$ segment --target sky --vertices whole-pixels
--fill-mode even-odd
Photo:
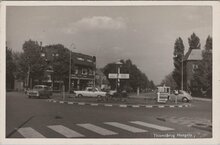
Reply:
[[[201,48],[203,49],[208,35],[212,36],[212,8],[208,6],[18,6],[8,6],[6,12],[6,36],[7,46],[14,51],[22,51],[22,46],[24,42],[30,39],[40,42],[41,40],[43,45],[56,44],[61,44],[75,52],[77,52],[96,56],[97,60],[97,67],[103,67],[109,63],[116,62],[120,59],[129,59],[156,84],[159,84],[165,76],[172,72],[174,68],[173,63],[173,53],[175,40],[180,36],[183,40],[186,54],[189,47],[188,44],[188,39],[193,32],[200,38]],[[74,44],[75,48],[71,47],[71,44]]]

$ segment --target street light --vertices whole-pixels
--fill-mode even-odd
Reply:
[[[119,77],[120,71],[120,67],[122,64],[120,61],[120,59],[117,63],[116,61],[116,66],[118,66],[117,69],[117,81],[116,88],[117,92],[120,86],[120,81]]]
[[[181,72],[181,90],[183,90],[183,56],[182,54],[181,61],[181,69],[182,67]]]
[[[181,90],[183,90],[183,60],[184,62],[183,57],[184,55],[181,55]],[[174,58],[177,58],[177,55],[175,55]]]
[[[72,63],[71,65],[72,56],[72,52],[73,51],[69,50],[70,54],[69,67],[69,95],[71,91],[71,69],[72,65],[71,67]],[[71,49],[71,46],[74,50],[75,48],[76,50],[75,45],[73,42],[70,46]]]

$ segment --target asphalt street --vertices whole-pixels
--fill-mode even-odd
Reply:
[[[174,138],[208,138],[212,136],[212,131],[193,127],[194,124],[211,124],[212,116],[212,102],[202,101],[194,101],[191,103],[191,107],[183,108],[124,108],[104,106],[96,106],[54,103],[48,102],[48,99],[29,99],[24,93],[8,92],[6,96],[6,137],[9,138],[80,138]]]

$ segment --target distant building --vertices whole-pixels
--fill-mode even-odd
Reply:
[[[197,70],[200,63],[201,63],[202,57],[202,50],[200,49],[189,49],[187,53],[185,54],[184,59],[184,89],[191,92],[192,93],[194,92],[198,92],[200,88],[198,86],[197,82],[193,80],[193,75],[194,75],[196,68]]]
[[[71,53],[72,62],[71,81],[71,90],[80,90],[84,89],[89,86],[92,86],[94,83],[95,78],[96,60],[95,56],[92,56],[80,53],[72,52]],[[45,78],[44,83],[45,83],[50,86],[52,86],[53,90],[61,90],[62,85],[65,85],[65,89],[68,90],[69,88],[69,83],[66,83],[64,84],[63,80],[56,79],[59,77],[54,76],[53,73],[53,68],[52,66],[54,58],[59,56],[59,52],[58,49],[51,47],[44,47],[42,50],[42,57],[45,57],[45,59],[48,63],[48,68],[46,72],[45,73]],[[65,76],[65,77],[67,81],[65,82],[69,82],[69,75]]]
[[[96,87],[100,88],[102,90],[106,90],[110,89],[109,82],[107,78],[101,69],[96,69]]]

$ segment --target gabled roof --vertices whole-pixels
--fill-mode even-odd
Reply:
[[[187,53],[186,53],[184,57],[184,61],[187,60],[202,60],[202,50],[200,49],[189,49]]]

